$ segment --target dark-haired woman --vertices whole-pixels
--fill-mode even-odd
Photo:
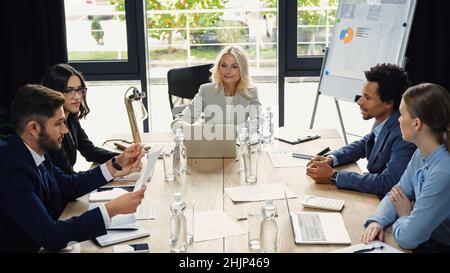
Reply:
[[[87,116],[90,111],[86,99],[86,93],[87,89],[82,74],[74,68],[67,64],[58,64],[49,68],[44,76],[41,84],[49,88],[64,94],[65,99],[64,110],[66,118],[66,125],[69,131],[64,137],[61,150],[49,152],[51,158],[54,164],[67,173],[74,173],[73,167],[76,162],[77,156],[77,149],[89,162],[104,163],[118,154],[95,146],[89,139],[87,135],[81,126],[79,120]]]

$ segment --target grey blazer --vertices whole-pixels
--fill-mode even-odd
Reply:
[[[261,105],[259,101],[256,87],[249,89],[250,98],[243,97],[238,91],[232,99],[231,103],[227,105],[227,101],[224,92],[224,88],[216,89],[213,83],[208,83],[200,86],[198,92],[189,106],[185,108],[183,112],[173,121],[171,127],[176,128],[184,122],[192,124],[200,118],[202,112],[204,113],[205,119],[205,123],[214,124],[227,124],[227,112],[233,111],[233,124],[238,125],[244,123],[248,120],[252,120],[256,118],[258,109]]]

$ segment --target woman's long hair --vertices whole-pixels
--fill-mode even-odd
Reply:
[[[66,90],[68,82],[71,76],[77,76],[79,79],[83,87],[86,87],[85,81],[81,73],[71,66],[67,64],[57,64],[50,67],[46,72],[42,80],[41,84],[46,87],[62,93]],[[87,103],[86,94],[85,94],[82,99],[79,111],[78,113],[74,114],[75,118],[79,120],[80,119],[86,117],[90,111],[89,107]]]
[[[443,87],[437,84],[425,83],[410,88],[404,93],[403,97],[406,107],[413,118],[418,118],[429,127],[440,143],[445,143],[449,152],[450,150],[450,93]]]
[[[253,87],[251,80],[249,76],[249,67],[248,56],[242,48],[238,46],[227,46],[219,53],[217,57],[214,65],[211,69],[212,74],[211,79],[214,84],[216,89],[223,88],[223,81],[219,70],[220,64],[222,59],[225,54],[231,54],[236,60],[239,66],[240,70],[240,80],[238,83],[236,90],[244,97],[250,99],[249,89]]]

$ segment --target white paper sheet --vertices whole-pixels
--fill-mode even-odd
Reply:
[[[295,158],[292,155],[293,151],[268,150],[267,152],[274,168],[284,168],[301,167],[305,167],[307,164],[309,160],[305,159]]]
[[[373,247],[377,248],[376,249],[363,253],[403,253],[403,252],[390,246],[383,242],[379,241],[373,241],[366,245],[362,243],[348,247],[340,249],[336,251],[331,252],[334,253],[353,253],[356,251],[364,249],[370,249]],[[382,245],[382,249],[378,248]]]
[[[210,211],[206,211],[200,212],[195,214],[194,227],[194,241],[196,242],[219,239],[220,238],[233,236],[245,234],[245,232],[227,215],[223,211],[217,210],[212,210]]]
[[[155,147],[151,149],[147,157],[147,162],[139,178],[136,182],[135,186],[134,191],[136,191],[142,188],[147,182],[152,174],[153,173],[156,162],[158,159],[159,155],[163,148],[163,146],[155,146]]]
[[[135,214],[136,220],[145,220],[156,219],[157,215],[157,208],[156,204],[153,204],[149,202],[142,202],[139,206]]]
[[[98,192],[96,191],[91,193],[89,197],[89,201],[92,202],[98,202],[109,201],[123,194],[127,193],[129,192],[125,190],[117,187],[118,188],[114,188],[111,190],[104,191]]]
[[[276,200],[277,199],[285,199],[285,191],[288,198],[294,198],[298,197],[284,184],[280,183],[275,183],[273,184],[268,184],[249,186],[244,186],[225,188],[225,191],[230,197],[234,202],[257,201],[262,201],[268,199]]]

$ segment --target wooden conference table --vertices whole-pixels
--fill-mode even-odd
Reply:
[[[224,188],[247,185],[243,176],[239,171],[239,163],[232,158],[222,159],[188,159],[188,166],[189,174],[170,183],[164,181],[164,172],[163,163],[160,158],[156,164],[154,173],[146,191],[145,200],[158,207],[156,220],[138,220],[138,224],[150,231],[150,236],[133,240],[125,243],[149,243],[151,252],[169,252],[169,225],[170,215],[169,206],[174,192],[181,192],[187,203],[194,204],[196,212],[211,210],[222,210],[233,219],[237,219],[246,215],[246,211],[251,207],[261,207],[263,202],[242,202],[234,203],[225,192]],[[353,244],[359,244],[364,229],[363,224],[369,215],[373,214],[379,203],[378,197],[373,195],[344,190],[338,190],[334,185],[323,185],[315,184],[313,180],[306,175],[306,167],[286,168],[274,168],[267,153],[262,152],[259,159],[257,184],[278,183],[283,183],[297,195],[297,199],[289,199],[289,206],[291,211],[310,210],[304,208],[300,203],[300,197],[306,194],[345,200],[345,206],[341,213]],[[329,252],[346,246],[340,245],[298,245],[294,243],[292,228],[289,220],[286,202],[282,199],[273,201],[278,209],[278,252],[288,253],[293,252]],[[221,253],[250,252],[247,241],[247,232],[243,235],[188,244],[187,252]],[[283,150],[298,150],[316,152],[320,147],[329,146],[332,150],[340,147],[343,143],[337,131],[333,129],[325,130],[304,130],[298,133],[305,134],[319,133],[322,138],[293,146],[278,141],[279,148]],[[60,219],[66,219],[82,213],[89,208],[88,194],[67,205]],[[142,141],[146,143],[158,143],[171,142],[174,136],[170,134],[159,134],[147,133],[141,135]],[[83,241],[81,245],[81,252],[112,252],[112,246],[101,247],[92,241]],[[394,247],[400,249],[393,239],[390,227],[385,234],[385,242]],[[357,164],[351,164],[339,169],[361,172]],[[247,220],[239,221],[235,220],[242,229],[247,231]],[[121,138],[130,139],[130,135],[113,135],[112,139]],[[111,184],[134,184],[132,182],[119,181]]]

